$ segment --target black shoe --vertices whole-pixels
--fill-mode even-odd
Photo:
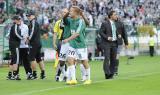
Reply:
[[[22,80],[20,79],[22,78],[19,77],[15,78],[15,80]]]
[[[9,79],[12,80],[21,80],[21,78],[17,75],[15,76],[13,76]]]
[[[12,76],[7,76],[7,78],[6,76],[7,80],[11,80]]]
[[[39,78],[36,76],[32,76],[33,80]]]
[[[9,79],[11,80],[15,80],[16,79],[15,76],[13,76]]]
[[[110,74],[109,77],[109,79],[113,79],[114,74]]]
[[[41,73],[40,79],[45,79],[47,77],[45,75]]]
[[[59,82],[59,76],[56,76],[55,78],[56,82]]]
[[[34,78],[32,74],[28,74],[27,76],[27,80],[34,80]]]
[[[66,82],[67,78],[68,77],[64,76],[63,81]]]
[[[106,74],[105,75],[105,79],[113,79],[113,74],[108,74],[110,75]]]
[[[109,79],[109,75],[107,74],[105,74],[105,79]]]
[[[37,79],[38,77],[37,76],[37,72],[35,71],[33,71],[32,75],[33,79]]]

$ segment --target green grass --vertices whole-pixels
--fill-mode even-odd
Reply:
[[[20,81],[10,81],[5,78],[7,74],[8,69],[6,67],[0,68],[0,95],[160,95],[160,61],[159,56],[158,56],[151,58],[148,56],[138,56],[134,58],[136,59],[130,60],[130,65],[127,65],[126,62],[127,58],[125,57],[121,57],[120,62],[119,75],[117,76],[112,80],[105,80],[104,77],[102,66],[103,61],[96,61],[90,62],[91,66],[91,76],[93,83],[90,85],[84,85],[80,82],[75,86],[69,86],[64,84],[66,83],[62,82],[55,82],[54,78],[55,72],[55,70],[51,67],[53,67],[53,63],[49,62],[46,63],[46,67],[47,79],[45,80],[39,80],[41,79],[35,80],[30,80],[30,81],[25,79],[24,68],[20,68],[20,73],[22,80]],[[79,69],[77,69],[77,78],[80,79],[80,76]]]

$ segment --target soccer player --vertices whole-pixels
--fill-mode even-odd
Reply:
[[[66,8],[62,10],[60,14],[60,18],[56,23],[54,27],[54,32],[53,41],[53,45],[56,50],[57,47],[57,51],[60,52],[59,54],[60,60],[60,61],[57,68],[56,81],[59,81],[59,77],[61,73],[61,71],[63,72],[64,76],[64,81],[66,77],[66,71],[67,67],[65,63],[66,59],[66,56],[65,56],[68,50],[67,51],[68,45],[66,44],[65,46],[63,43],[61,48],[61,43],[63,42],[60,42],[66,38],[67,38],[71,35],[70,32],[69,27],[64,25],[62,17],[68,12],[68,9]],[[80,67],[82,74],[82,81],[86,80],[85,79],[85,70],[83,65],[80,65]],[[83,12],[81,10],[80,15],[84,20],[87,26],[88,25],[89,25],[88,19],[84,16]],[[56,58],[55,64],[58,62]],[[58,41],[56,39],[58,35]],[[60,49],[62,49],[61,52],[60,51]],[[58,44],[56,43],[58,42]]]
[[[74,65],[77,58],[77,56],[79,60],[81,60],[83,65],[84,65],[86,72],[86,82],[85,80],[84,84],[91,84],[90,75],[90,67],[88,63],[88,57],[87,48],[85,42],[85,30],[86,26],[84,20],[80,18],[80,12],[81,12],[80,8],[76,6],[72,6],[69,13],[70,15],[70,17],[66,18],[64,18],[64,23],[65,21],[66,26],[69,26],[71,34],[72,35],[68,38],[64,40],[63,39],[63,43],[69,43],[70,47],[69,46],[69,51],[67,57],[68,55],[68,72],[71,77],[71,79],[67,79],[67,84],[71,84],[72,85],[77,84],[76,76],[75,65]]]
[[[55,65],[58,63],[56,75],[56,81],[59,81],[59,78],[62,71],[64,75],[64,79],[63,79],[65,82],[66,78],[66,74],[67,68],[65,63],[66,59],[65,61],[65,56],[67,52],[67,45],[65,46],[66,45],[62,45],[62,50],[60,53],[61,47],[61,45],[63,38],[66,38],[65,35],[62,35],[66,33],[63,33],[68,31],[65,31],[67,29],[67,26],[64,31],[63,19],[62,21],[63,14],[64,16],[68,11],[68,9],[63,9],[59,14],[60,19],[55,23],[54,28],[53,43],[53,45],[55,49],[56,50],[58,55],[60,58],[60,59],[57,58],[57,54],[56,56]],[[68,36],[69,38],[70,33]],[[59,59],[59,62],[58,61]]]

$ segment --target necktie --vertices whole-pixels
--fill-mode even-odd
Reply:
[[[117,39],[116,34],[116,27],[114,21],[112,24],[112,40],[115,41]]]

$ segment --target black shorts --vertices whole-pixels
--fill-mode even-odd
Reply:
[[[32,46],[29,51],[29,57],[30,61],[37,61],[38,64],[40,61],[42,61],[41,54],[41,46],[36,47],[38,46]]]
[[[11,61],[10,65],[17,64],[19,64],[19,60],[20,56],[19,53],[20,55],[19,50],[19,48],[12,47],[10,48],[11,56]]]

